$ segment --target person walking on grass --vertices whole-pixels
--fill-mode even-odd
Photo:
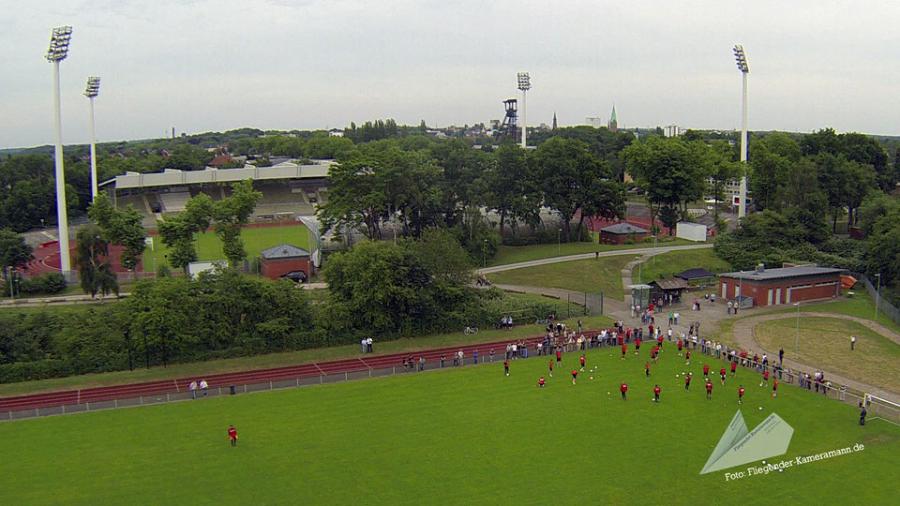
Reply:
[[[741,385],[740,384],[738,391],[738,400],[739,404],[743,404],[743,397],[745,393],[745,388]]]
[[[238,435],[236,428],[232,425],[230,425],[227,431],[227,434],[230,441],[230,445],[233,447],[237,447]]]
[[[622,399],[623,400],[627,400],[627,395],[628,387],[627,383],[623,382],[620,386],[620,391]]]
[[[504,372],[505,376],[509,377],[509,359],[505,360],[503,364],[504,366]]]
[[[706,392],[706,396],[707,400],[711,400],[712,396],[713,385],[710,379],[707,379],[705,386]]]
[[[850,339],[850,345],[851,351],[854,351],[855,349],[855,344],[857,339],[856,336],[851,336]]]
[[[865,423],[865,419],[867,415],[867,410],[865,405],[863,402],[859,402],[860,413],[859,416],[859,425],[864,427]]]
[[[654,396],[654,402],[659,402],[660,392],[661,394],[661,389],[658,384],[656,384],[653,390]]]
[[[191,395],[192,399],[196,399],[197,398],[197,394],[198,384],[196,380],[192,380],[190,384],[189,383],[189,388]]]

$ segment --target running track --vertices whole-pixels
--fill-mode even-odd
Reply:
[[[209,389],[227,388],[232,385],[240,386],[287,380],[344,375],[349,373],[388,369],[403,366],[403,358],[411,356],[415,359],[423,355],[427,362],[432,364],[445,354],[448,364],[452,364],[453,353],[463,350],[467,363],[471,363],[474,351],[478,350],[480,361],[488,360],[491,348],[496,352],[495,361],[503,361],[506,345],[520,340],[505,340],[494,342],[394,354],[365,356],[328,362],[310,363],[277,368],[210,375],[202,377],[208,382]],[[5,413],[118,400],[134,399],[138,397],[185,393],[192,381],[201,379],[197,376],[177,379],[63,391],[12,397],[0,398],[0,413]],[[532,353],[535,349],[535,345],[544,339],[542,335],[524,339]],[[599,331],[587,331],[583,334],[589,338]]]

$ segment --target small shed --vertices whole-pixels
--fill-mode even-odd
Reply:
[[[649,232],[645,229],[636,226],[626,222],[621,222],[600,229],[600,242],[607,244],[624,244],[626,241],[631,240],[636,242],[642,240],[648,236]]]
[[[664,299],[668,303],[679,302],[683,291],[688,289],[689,285],[687,281],[681,278],[676,277],[654,281],[648,284],[651,286],[651,297],[654,299]]]
[[[313,268],[310,262],[310,254],[307,250],[288,244],[282,244],[263,250],[260,254],[260,274],[271,279],[277,279],[282,277],[286,274],[293,272],[301,271],[305,274],[307,279],[313,275]]]
[[[632,304],[642,308],[648,307],[650,300],[650,291],[652,287],[650,285],[642,284],[634,284],[627,287],[630,290],[632,299]]]

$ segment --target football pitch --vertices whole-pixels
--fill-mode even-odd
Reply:
[[[308,246],[310,238],[307,230],[304,225],[298,223],[284,226],[260,227],[246,227],[241,230],[241,236],[247,255],[247,259],[251,261],[259,255],[261,251],[270,247],[285,243],[309,250]],[[196,240],[197,257],[199,261],[225,260],[221,242],[215,232],[209,231],[197,235]],[[155,273],[155,269],[164,264],[168,265],[166,258],[168,249],[159,236],[153,236],[153,249],[148,247],[144,254],[143,261],[144,269]]]
[[[785,384],[773,400],[757,374],[742,368],[722,386],[717,376],[720,363],[712,359],[713,399],[706,400],[702,375],[703,357],[696,356],[689,367],[667,344],[649,379],[644,376],[647,346],[639,358],[631,350],[624,361],[617,349],[604,348],[587,352],[587,369],[573,386],[569,372],[578,363],[578,353],[564,353],[563,365],[547,376],[547,356],[512,361],[509,378],[499,363],[268,392],[4,423],[0,423],[0,504],[722,504],[775,504],[801,499],[810,504],[889,504],[895,495],[900,458],[900,427],[877,419],[860,428],[856,408]],[[768,459],[773,463],[863,444],[864,450],[792,466],[781,472],[749,475],[747,469],[758,462],[707,474],[699,474],[738,408],[751,429],[774,412],[795,429],[786,454]],[[230,448],[225,436],[229,423],[239,429],[239,446]],[[628,400],[622,401],[617,388],[622,381],[629,383]],[[683,372],[694,372],[691,390],[684,390]],[[661,403],[651,402],[653,385],[662,387]],[[737,402],[738,383],[748,390],[742,407]],[[535,386],[541,374],[548,380],[545,389]]]

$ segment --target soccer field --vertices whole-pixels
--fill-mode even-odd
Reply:
[[[500,363],[287,390],[6,423],[0,423],[0,504],[721,504],[770,504],[803,499],[804,504],[890,504],[897,488],[894,479],[900,466],[900,427],[876,419],[860,428],[854,407],[785,385],[774,400],[755,374],[743,369],[723,387],[715,377],[713,400],[705,400],[700,358],[687,367],[668,345],[648,380],[642,371],[648,350],[621,361],[618,351],[607,348],[588,352],[587,370],[573,386],[569,373],[579,356],[570,352],[543,390],[536,387],[537,378],[548,370],[545,357],[513,361],[507,378]],[[698,474],[738,408],[736,391],[739,381],[748,389],[741,409],[750,430],[774,411],[795,429],[787,454],[769,459],[776,462],[862,444],[865,450],[790,467],[784,471],[727,480],[725,471]],[[231,449],[225,438],[229,423],[240,431],[239,447]],[[681,372],[694,371],[692,389],[685,392]],[[617,389],[621,380],[629,383],[628,401],[622,401]],[[651,402],[653,384],[662,386],[661,403]],[[727,472],[747,471],[748,463]]]
[[[307,230],[304,225],[298,223],[292,225],[268,227],[246,227],[241,230],[241,235],[247,255],[247,259],[252,261],[264,249],[284,243],[307,249],[310,238]],[[215,232],[209,231],[197,235],[196,244],[198,261],[225,260],[221,242]],[[159,236],[153,236],[154,245],[153,249],[149,248],[144,252],[143,265],[145,270],[155,272],[155,268],[167,263],[166,256],[168,249]]]

